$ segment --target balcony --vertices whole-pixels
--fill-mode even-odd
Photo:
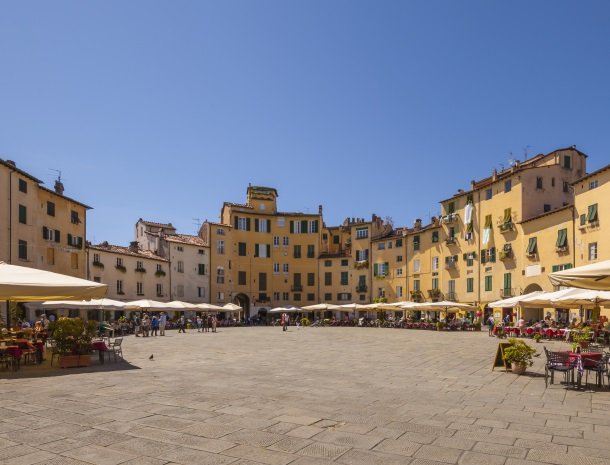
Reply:
[[[367,260],[359,260],[361,261],[356,261],[354,264],[355,269],[361,269],[368,268],[369,266],[369,261]]]
[[[161,277],[166,276],[166,275],[165,271],[161,270],[157,270],[155,273],[156,278],[157,277]]]
[[[501,250],[499,254],[499,259],[502,260],[509,260],[513,258],[513,254],[512,250]]]
[[[451,260],[445,263],[445,269],[450,270],[456,269],[456,262],[452,260]]]
[[[121,264],[118,264],[114,267],[118,270],[122,272],[126,272],[126,268],[125,266]]]
[[[410,291],[412,301],[417,302],[422,302],[424,301],[424,297],[422,291],[418,290],[414,290],[416,291]]]
[[[513,231],[514,227],[514,223],[511,221],[507,221],[500,224],[499,227],[500,232],[504,233],[508,232]]]
[[[440,217],[440,222],[443,224],[450,224],[456,222],[458,218],[458,214],[456,213],[450,213],[448,214]]]
[[[301,292],[303,291],[303,287],[302,285],[298,285],[294,284],[296,285],[291,286],[291,291],[294,292]]]
[[[363,293],[367,292],[368,288],[366,285],[358,285],[356,288],[356,292],[359,293]]]
[[[92,264],[92,266],[97,267],[102,269],[104,268],[104,264],[100,261],[93,261]]]
[[[142,273],[146,273],[146,269],[142,267],[138,267],[134,269],[136,270],[134,271]]]
[[[457,296],[456,292],[452,291],[448,292],[447,292],[445,296],[446,300],[453,301],[453,302],[457,301]]]
[[[436,289],[430,289],[427,291],[428,293],[429,298],[433,300],[433,301],[436,300],[440,299],[442,294],[440,290],[441,289],[434,288]]]
[[[456,237],[449,237],[445,239],[446,246],[447,245],[452,245],[456,244],[457,241]]]
[[[500,290],[500,294],[501,298],[507,298],[515,296],[515,289],[513,288],[504,288]]]

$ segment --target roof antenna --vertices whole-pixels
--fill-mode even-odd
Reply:
[[[193,218],[192,220],[194,225],[196,226],[196,230],[195,234],[198,234],[200,229],[201,229],[201,219],[199,218]]]
[[[530,148],[534,148],[534,147],[530,145],[526,145],[524,148],[523,146],[524,160],[527,160],[528,156],[528,151]]]
[[[51,169],[49,170],[58,173],[58,177],[55,181],[54,186],[54,190],[57,194],[62,195],[63,195],[64,190],[64,186],[62,182],[61,181],[61,171],[56,169]]]

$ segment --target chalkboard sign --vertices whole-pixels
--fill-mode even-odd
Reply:
[[[504,367],[507,372],[509,368],[509,366],[508,365],[504,359],[504,349],[511,346],[511,344],[509,343],[499,343],[495,357],[494,362],[492,369],[492,371],[497,367]]]

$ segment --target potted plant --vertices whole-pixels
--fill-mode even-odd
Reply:
[[[436,327],[437,331],[441,331],[443,330],[445,326],[444,322],[440,321],[439,320],[436,324]]]
[[[577,344],[581,348],[586,348],[589,346],[590,338],[590,328],[588,327],[583,327],[581,331],[583,332],[581,332],[575,333],[572,337],[573,342]]]
[[[91,361],[90,357],[91,347],[91,341],[96,331],[96,326],[94,321],[86,322],[79,318],[72,318],[60,317],[49,325],[49,333],[56,343],[56,349],[59,353],[59,359],[60,367],[64,368],[84,366],[89,366]]]
[[[526,368],[533,365],[533,355],[537,351],[523,341],[515,338],[510,338],[508,341],[510,346],[504,349],[504,360],[511,365],[512,372],[519,375],[523,374],[526,370]]]
[[[540,342],[542,338],[541,334],[540,333],[536,333],[535,335],[534,333],[533,339],[534,339],[536,343],[540,343]]]

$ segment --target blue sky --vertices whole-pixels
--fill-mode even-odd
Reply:
[[[415,218],[427,219],[438,211],[438,202],[513,160],[549,151],[574,144],[589,155],[589,172],[610,163],[610,3],[606,1],[326,1],[131,1],[2,2],[0,25],[0,158],[15,160],[18,165],[52,186],[56,169],[61,171],[67,194],[94,207],[88,217],[88,240],[125,244],[133,238],[133,226],[139,217],[175,224],[182,233],[195,233],[197,221],[218,220],[223,201],[244,202],[248,183],[277,187],[280,210],[314,212],[323,204],[326,224],[340,224],[345,217],[391,216],[396,225],[411,225]]]

